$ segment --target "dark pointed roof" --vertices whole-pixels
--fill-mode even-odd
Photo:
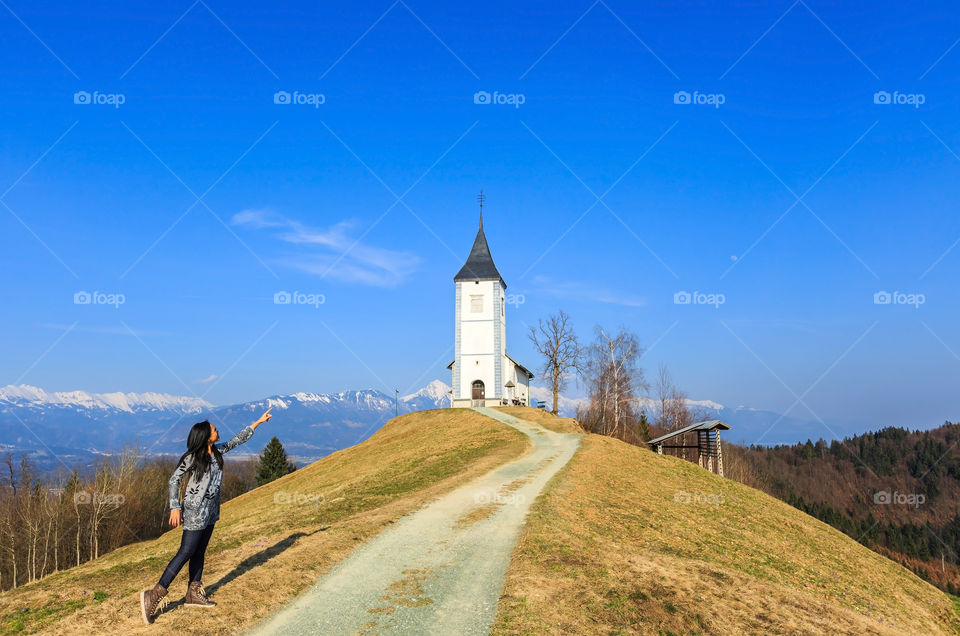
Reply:
[[[467,281],[492,280],[499,281],[505,289],[506,285],[496,267],[493,261],[484,232],[482,215],[481,211],[478,232],[469,256],[466,262],[454,278],[454,282]]]

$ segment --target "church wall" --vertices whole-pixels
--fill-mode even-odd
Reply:
[[[501,329],[500,298],[499,282],[491,281],[457,282],[457,347],[454,371],[454,400],[471,400],[473,381],[478,379],[484,381],[486,398],[490,400],[497,398],[502,394],[502,388],[498,391],[496,378],[498,365],[502,363],[496,349],[498,344],[496,336]]]

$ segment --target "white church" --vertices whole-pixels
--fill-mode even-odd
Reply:
[[[507,354],[506,349],[505,282],[495,266],[484,234],[481,198],[481,205],[479,229],[468,259],[454,278],[456,290],[455,321],[455,359],[448,366],[452,373],[452,407],[516,405],[530,406],[529,385],[534,374]]]

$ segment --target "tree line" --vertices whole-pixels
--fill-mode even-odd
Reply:
[[[728,444],[725,451],[744,483],[760,489],[827,523],[863,544],[899,562],[930,582],[953,594],[960,592],[960,516],[956,511],[956,501],[960,494],[960,459],[955,451],[960,441],[960,424],[946,422],[943,426],[927,431],[914,431],[891,426],[839,440],[820,440],[788,445],[742,447]]]
[[[642,446],[653,436],[682,428],[695,422],[702,414],[690,408],[686,395],[673,380],[665,365],[660,365],[653,388],[648,382],[640,363],[644,351],[636,334],[623,327],[613,331],[598,325],[594,328],[592,339],[583,344],[574,329],[569,315],[561,310],[545,319],[539,319],[536,327],[531,327],[528,336],[543,360],[539,371],[550,388],[552,396],[552,414],[559,414],[559,395],[576,379],[587,388],[587,403],[578,407],[576,418],[586,431],[611,436],[629,443]],[[642,398],[652,388],[655,396],[648,401],[650,413],[644,408]]]
[[[127,544],[154,538],[167,531],[168,481],[175,468],[175,457],[144,457],[133,447],[102,459],[93,466],[44,474],[39,473],[26,455],[16,457],[8,453],[0,459],[0,591],[10,589],[91,560]],[[295,470],[296,466],[288,460],[279,439],[274,437],[259,457],[226,458],[221,497],[225,501]]]
[[[763,491],[831,525],[861,543],[901,563],[925,579],[951,593],[960,593],[960,514],[956,514],[956,502],[960,496],[960,458],[954,450],[960,445],[960,424],[945,423],[941,428],[923,432],[891,426],[845,439],[776,446],[741,446],[727,442],[724,447],[726,477]],[[543,359],[540,371],[552,393],[552,413],[559,413],[559,396],[573,380],[587,387],[587,402],[578,407],[576,417],[586,432],[608,435],[645,448],[647,440],[705,419],[707,414],[691,407],[686,394],[676,385],[665,365],[659,367],[651,387],[639,362],[644,352],[636,335],[623,327],[613,332],[597,326],[590,341],[581,343],[566,312],[558,311],[530,329],[529,338]],[[906,505],[892,497],[907,494],[915,505]],[[695,452],[687,456],[686,448],[678,451],[679,457],[696,462]],[[687,446],[695,441],[679,439],[677,446]]]

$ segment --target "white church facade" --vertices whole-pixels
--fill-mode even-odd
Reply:
[[[494,264],[484,232],[481,208],[479,229],[468,259],[454,278],[456,291],[455,310],[455,359],[448,366],[452,373],[452,407],[516,405],[530,406],[529,382],[534,376],[530,371],[506,353],[506,284]]]

